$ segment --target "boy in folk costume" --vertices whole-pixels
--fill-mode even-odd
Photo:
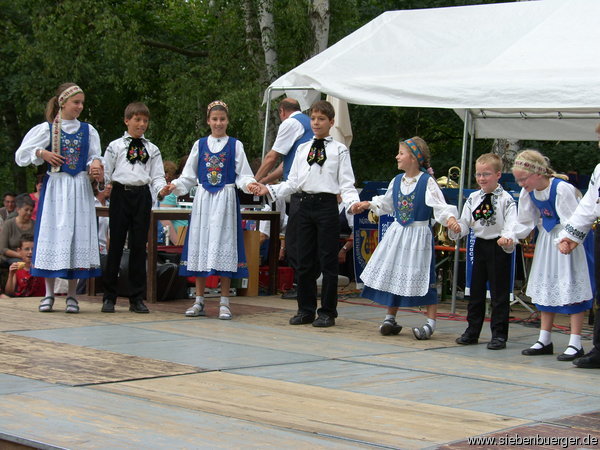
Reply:
[[[335,110],[328,101],[318,101],[312,106],[310,116],[314,139],[299,146],[287,180],[281,184],[265,186],[257,183],[251,189],[257,195],[268,195],[274,200],[295,193],[301,194],[298,215],[299,251],[298,300],[298,313],[288,321],[292,325],[311,324],[316,327],[334,327],[337,314],[338,253],[339,227],[339,216],[337,195],[341,194],[342,199],[352,212],[359,200],[358,193],[353,185],[355,181],[348,149],[342,144],[331,138],[329,132],[334,123]],[[317,309],[317,290],[316,281],[322,270],[323,275],[321,308]]]
[[[498,155],[487,153],[479,157],[476,162],[476,180],[481,189],[472,193],[467,200],[459,220],[460,234],[449,230],[449,237],[455,241],[467,235],[472,227],[475,237],[471,290],[467,313],[468,326],[465,332],[455,341],[459,344],[464,345],[477,344],[485,317],[486,293],[486,282],[490,284],[491,302],[491,324],[492,337],[486,348],[492,350],[505,349],[508,336],[510,306],[511,270],[512,248],[505,252],[496,242],[501,235],[504,227],[517,221],[516,203],[510,194],[504,190],[498,182],[501,176],[502,160]]]
[[[161,192],[166,185],[162,159],[159,149],[144,136],[149,124],[150,114],[146,105],[139,102],[128,104],[125,110],[124,119],[127,129],[124,136],[111,142],[105,151],[105,162],[106,182],[112,183],[111,201],[109,207],[109,239],[110,243],[103,283],[105,292],[101,312],[114,313],[117,295],[118,275],[123,249],[128,234],[128,246],[130,250],[129,263],[129,291],[130,311],[138,313],[149,313],[148,309],[144,303],[146,283],[146,248],[153,198],[151,189],[161,198],[166,192]]]

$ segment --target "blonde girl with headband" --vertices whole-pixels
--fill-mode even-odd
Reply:
[[[49,100],[46,109],[46,122],[36,125],[25,136],[15,155],[15,162],[22,167],[47,163],[48,169],[41,189],[35,231],[35,245],[32,261],[31,275],[45,278],[46,296],[40,301],[39,312],[49,312],[53,310],[54,298],[54,282],[57,277],[69,279],[65,313],[79,313],[76,291],[77,280],[101,275],[94,197],[88,174],[100,182],[104,177],[99,134],[90,124],[77,120],[84,107],[85,96],[82,89],[74,83],[64,83],[57,88],[56,95]]]
[[[205,316],[204,294],[207,277],[211,275],[219,276],[221,281],[221,291],[219,319],[230,320],[232,316],[228,297],[232,278],[243,278],[248,276],[248,272],[242,234],[240,206],[235,187],[249,193],[247,186],[255,181],[241,142],[227,135],[227,129],[229,122],[229,111],[226,103],[216,100],[207,106],[207,121],[212,134],[195,142],[181,175],[166,188],[178,196],[186,194],[193,186],[198,186],[194,199],[190,221],[181,260],[180,275],[196,277],[196,299],[193,305],[185,311],[185,317]]]
[[[434,242],[430,222],[432,216],[440,223],[456,232],[460,232],[460,227],[456,219],[458,212],[455,206],[447,204],[430,168],[430,151],[425,141],[418,136],[400,142],[396,158],[398,169],[404,172],[398,175],[391,181],[385,194],[359,204],[362,211],[369,209],[379,216],[385,214],[393,215],[395,220],[389,227],[371,257],[361,276],[365,286],[361,295],[387,307],[387,313],[379,329],[381,335],[397,335],[403,327],[396,322],[396,315],[399,307],[426,307],[426,322],[423,326],[411,328],[417,340],[429,339],[435,330],[438,300],[436,287]]]
[[[581,342],[581,333],[585,310],[591,309],[594,289],[593,264],[593,243],[576,248],[571,255],[564,255],[558,249],[555,243],[566,222],[577,208],[579,197],[577,190],[553,171],[547,158],[536,150],[525,150],[517,155],[512,170],[516,181],[522,188],[519,198],[517,222],[501,236],[497,243],[506,248],[511,248],[517,240],[527,237],[533,229],[537,227],[538,234],[526,292],[541,313],[541,327],[538,340],[529,348],[523,350],[522,354],[527,356],[548,355],[554,353],[551,332],[556,313],[570,314],[571,333],[569,343],[564,352],[556,358],[561,361],[571,361],[584,354]]]

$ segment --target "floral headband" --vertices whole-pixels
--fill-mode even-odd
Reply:
[[[513,169],[522,170],[534,174],[540,174],[544,175],[548,174],[548,167],[534,162],[529,161],[519,156],[517,156],[513,164]]]
[[[407,145],[419,163],[421,167],[425,161],[425,158],[423,154],[415,142],[411,139],[407,139],[402,142]]]
[[[83,93],[83,91],[79,86],[75,85],[66,89],[60,94],[58,98],[58,102],[59,106],[63,106],[68,99],[77,94],[82,93]]]
[[[222,101],[218,100],[217,100],[210,103],[207,108],[207,117],[210,113],[211,109],[215,107],[216,106],[220,106],[224,108],[228,113],[228,107],[226,103]]]

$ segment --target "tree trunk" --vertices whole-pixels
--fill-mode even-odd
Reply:
[[[329,0],[311,0],[309,8],[309,17],[313,33],[315,40],[311,56],[318,54],[327,48],[328,44],[330,13],[329,4]]]
[[[278,58],[275,46],[274,23],[272,11],[273,9],[273,4],[272,0],[259,0],[258,5],[258,21],[260,30],[262,46],[264,51],[266,71],[269,83],[275,80],[278,75]]]
[[[516,155],[521,149],[521,144],[519,140],[509,139],[505,139],[495,139],[492,148],[492,153],[498,154],[501,158],[503,163],[503,172],[510,172],[512,168]]]

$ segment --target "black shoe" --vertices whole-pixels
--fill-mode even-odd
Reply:
[[[317,319],[312,322],[312,326],[315,327],[330,327],[335,325],[335,319],[331,317],[323,315],[320,315]]]
[[[456,343],[462,345],[471,345],[478,344],[478,340],[477,338],[473,338],[465,334],[463,334],[455,340]]]
[[[547,345],[543,345],[540,341],[535,342],[543,346],[540,348],[528,348],[521,351],[522,355],[531,356],[544,355],[548,355],[553,354],[553,345],[552,341],[551,343]]]
[[[564,353],[557,356],[557,360],[562,361],[572,361],[585,355],[583,348],[578,349],[572,345],[568,345],[567,349],[568,348],[571,348],[577,352],[573,354],[568,354]]]
[[[303,314],[299,313],[289,319],[289,324],[292,325],[297,325],[308,324],[313,322],[315,318],[314,315],[308,314]]]
[[[487,344],[487,348],[491,350],[498,350],[506,348],[506,339],[498,337],[493,337],[489,343]]]
[[[297,299],[297,291],[296,287],[293,287],[293,288],[283,293],[281,296],[282,299],[291,299],[289,300]]]
[[[391,318],[389,319],[385,319],[380,326],[379,330],[381,334],[385,336],[390,335],[398,335],[402,329],[402,326],[397,323],[395,319]]]
[[[585,355],[574,360],[573,364],[579,368],[600,368],[600,353],[594,349]]]
[[[115,311],[115,301],[108,298],[104,298],[103,300],[103,304],[101,310],[101,312],[106,313],[114,313]]]
[[[141,299],[137,300],[130,301],[130,305],[129,310],[130,311],[137,313],[149,313],[149,310]]]

